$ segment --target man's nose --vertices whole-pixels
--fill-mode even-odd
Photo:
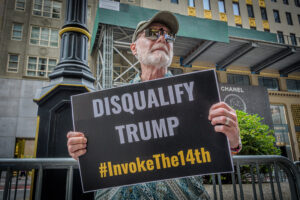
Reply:
[[[162,36],[161,34],[157,40],[157,42],[167,43],[166,42],[166,40],[164,34],[162,34]]]

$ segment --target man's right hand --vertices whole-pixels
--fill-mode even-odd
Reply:
[[[75,132],[70,131],[67,135],[68,140],[67,143],[69,155],[73,158],[77,160],[78,160],[78,157],[86,153],[87,138],[85,137],[83,133],[79,132]]]

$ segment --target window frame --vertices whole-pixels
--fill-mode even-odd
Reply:
[[[288,26],[289,25],[293,25],[293,23],[292,16],[290,12],[286,12],[286,17]]]
[[[285,5],[289,5],[289,1],[287,0],[283,0],[283,4]]]
[[[267,11],[265,7],[260,7],[261,14],[262,20],[268,20]],[[264,15],[263,16],[263,11],[264,9],[265,18],[263,17]]]
[[[17,2],[21,0],[15,0],[15,10],[18,11],[24,12],[26,9],[26,0],[24,0],[24,8],[22,9],[18,9],[23,7],[17,7]]]
[[[241,16],[241,14],[239,4],[238,2],[234,2],[232,3],[233,7],[233,15],[236,16]],[[237,5],[238,13],[238,15],[235,15],[235,12],[234,5]]]
[[[30,33],[29,44],[35,46],[42,46],[46,47],[55,48],[59,48],[60,45],[59,40],[59,30],[54,28],[45,27],[33,25],[31,25]],[[51,46],[51,41],[52,31],[57,31],[57,46]],[[32,38],[32,31],[34,27],[39,28],[39,35],[38,39],[34,38]],[[46,40],[42,39],[42,29],[44,29],[42,28],[50,30],[48,32],[48,40]],[[47,46],[45,45],[41,45],[41,41],[47,41],[48,43],[48,45]],[[37,44],[32,43],[31,40],[36,40],[38,41]]]
[[[6,72],[9,73],[18,73],[19,66],[20,56],[19,54],[15,53],[8,53],[7,59],[7,63]],[[10,66],[9,68],[10,60],[11,55],[16,55],[18,59],[17,62],[17,64],[16,71],[9,71]],[[15,69],[14,67],[13,69]]]
[[[189,0],[187,1],[188,3],[188,7],[195,7],[195,0]],[[192,3],[192,4],[191,5],[191,3]]]
[[[294,79],[286,79],[286,83],[288,92],[296,92],[300,93],[300,80]],[[288,81],[295,81],[296,82],[295,86],[296,84],[296,91],[292,90],[290,90],[288,86],[289,86]]]
[[[291,44],[297,46],[297,39],[296,34],[292,33],[290,33],[290,36]],[[293,38],[293,39],[292,40],[292,38]]]
[[[55,60],[56,62],[56,63],[53,69],[55,68],[55,67],[58,63],[58,59],[56,58],[52,58],[48,57],[38,56],[28,55],[27,57],[27,61],[25,71],[25,76],[30,77],[44,78],[48,78],[49,74],[53,72],[54,71],[49,71],[49,60]],[[34,58],[36,59],[35,68],[34,70],[28,68],[29,64],[33,64],[28,62],[30,58]],[[46,69],[44,70],[39,70],[40,59],[46,59]],[[28,71],[35,72],[35,74],[34,76],[30,75],[28,75]],[[44,72],[45,74],[45,76],[41,76],[37,74],[40,72]]]
[[[253,9],[253,5],[247,4],[246,5],[249,19],[250,18],[255,18],[254,10]],[[251,12],[250,14],[249,12],[249,7]]]
[[[13,22],[12,24],[11,35],[11,40],[19,41],[23,41],[22,40],[23,36],[22,38],[23,34],[23,24],[17,22]],[[21,25],[21,29],[20,33],[21,31],[21,35],[20,39],[13,38],[14,34],[14,30],[15,24]]]
[[[218,0],[218,7],[219,13],[226,13],[225,0]],[[219,2],[222,2],[224,10],[224,12],[221,12],[220,10],[220,6]]]
[[[277,31],[277,36],[278,36],[278,42],[282,44],[285,44],[285,39],[284,39],[284,35],[282,31]],[[281,39],[283,39],[281,40]],[[281,42],[282,41],[282,42]]]
[[[273,10],[274,19],[275,23],[281,23],[280,15],[278,10],[274,9]],[[277,13],[278,18],[276,21],[275,13]]]
[[[278,78],[271,77],[259,76],[258,79],[259,86],[265,87],[268,89],[266,90],[275,91],[280,91],[280,88]],[[271,81],[276,80],[276,84],[277,88],[276,89],[272,88],[268,88],[268,87],[264,85],[264,80],[273,80]],[[262,79],[263,83],[263,85],[260,84],[260,79]]]
[[[210,0],[203,0],[203,9],[206,10],[211,10],[211,4]],[[208,4],[209,9],[206,9],[205,6],[206,5],[205,2],[209,3]]]
[[[47,0],[46,1],[52,2],[51,3],[50,10],[49,12],[45,11],[44,10],[44,6],[45,8],[44,4],[45,0],[41,0],[42,1],[41,8],[40,10],[39,10],[35,8],[36,3],[34,3],[38,0],[33,0],[32,3],[32,15],[34,16],[48,18],[60,20],[62,18],[61,14],[62,16],[62,3],[57,1]],[[56,4],[60,4],[60,12],[58,13],[54,13],[53,11],[55,2]],[[50,16],[44,16],[44,14],[45,12],[50,14]],[[57,18],[52,16],[55,14],[59,15],[59,17]],[[42,13],[39,15],[34,13],[36,12],[34,11]]]
[[[237,74],[231,73],[227,73],[227,82],[228,84],[232,84],[244,86],[250,86],[251,84],[249,75],[243,74]],[[241,76],[243,80],[243,84],[237,83],[237,78],[241,78]],[[228,81],[231,79],[232,79],[234,83]],[[248,80],[245,80],[246,79]]]

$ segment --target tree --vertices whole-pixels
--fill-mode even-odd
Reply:
[[[236,110],[240,131],[241,138],[242,142],[242,149],[239,155],[280,155],[280,150],[274,145],[275,143],[274,131],[270,129],[268,125],[262,124],[261,121],[263,118],[259,117],[257,114],[251,115],[246,113],[242,111]]]

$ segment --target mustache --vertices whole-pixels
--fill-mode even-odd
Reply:
[[[169,51],[166,45],[161,43],[156,43],[158,44],[154,44],[151,49],[151,53],[152,52],[159,49],[160,50],[164,50],[168,55],[169,53]]]

